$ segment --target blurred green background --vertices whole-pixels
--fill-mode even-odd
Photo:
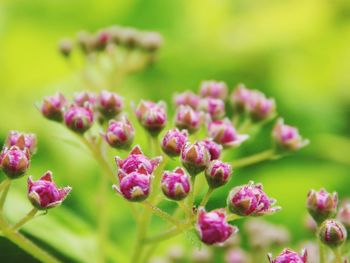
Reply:
[[[93,262],[95,241],[96,185],[98,181],[99,169],[86,153],[62,142],[59,137],[64,137],[66,133],[63,128],[42,118],[34,105],[44,97],[60,90],[71,93],[84,88],[74,84],[71,70],[57,51],[57,42],[63,36],[74,36],[77,31],[84,29],[91,31],[114,24],[136,27],[140,29],[160,31],[165,40],[155,65],[126,79],[116,90],[129,101],[143,98],[171,102],[172,93],[189,89],[197,91],[201,80],[214,79],[226,81],[232,89],[239,81],[276,98],[279,113],[288,123],[298,126],[302,134],[311,140],[311,144],[297,154],[281,160],[257,165],[236,171],[230,185],[215,193],[208,207],[216,207],[224,204],[227,192],[232,186],[252,180],[263,183],[268,194],[277,199],[284,210],[268,219],[272,221],[285,224],[292,232],[293,243],[310,236],[304,229],[305,199],[308,189],[324,187],[330,191],[338,191],[341,199],[350,196],[350,137],[350,2],[346,0],[264,0],[260,1],[246,0],[132,0],[124,1],[102,0],[30,0],[2,0],[0,6],[0,139],[4,139],[11,129],[38,133],[40,149],[32,162],[30,172],[36,179],[48,169],[52,170],[59,185],[70,184],[74,190],[63,206],[28,224],[25,229],[26,233],[67,261]],[[120,246],[109,248],[122,263],[124,257],[117,251],[131,248],[133,239],[134,223],[126,207],[110,198],[111,202],[106,204],[113,219],[109,236]],[[25,213],[31,207],[25,196],[25,179],[16,182],[7,207],[11,220]],[[4,240],[0,239],[0,262],[36,262]],[[246,154],[266,147],[269,136],[267,132],[247,145]],[[165,249],[160,248],[156,253],[161,254]]]

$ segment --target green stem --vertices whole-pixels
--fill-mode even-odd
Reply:
[[[35,216],[38,211],[38,209],[34,208],[29,212],[29,213],[13,226],[12,229],[13,230],[15,231],[21,228],[25,223],[29,221]]]
[[[143,240],[146,235],[148,226],[151,218],[151,214],[148,212],[144,211],[142,214],[138,224],[139,227],[137,233],[137,237],[132,257],[130,262],[133,263],[138,263],[140,260],[141,259],[144,247],[144,245]]]
[[[28,239],[19,233],[14,231],[10,227],[4,220],[1,214],[0,216],[0,229],[1,229],[4,236],[19,247],[37,259],[41,262],[50,263],[60,263],[60,261],[43,250]]]
[[[174,218],[170,215],[159,208],[151,204],[149,201],[146,200],[141,203],[142,204],[143,204],[145,208],[149,211],[153,213],[159,217],[173,224],[178,225],[181,223],[175,218]]]
[[[191,176],[191,190],[188,197],[188,208],[192,211],[194,204],[194,198],[195,186],[196,176]]]
[[[9,178],[8,180],[7,178],[3,180],[0,184],[0,192],[4,189],[9,182]]]
[[[180,208],[181,208],[188,217],[191,217],[192,215],[192,210],[187,207],[184,201],[185,200],[180,200],[182,201],[178,201],[177,203],[179,207]],[[175,216],[176,218],[177,216],[178,210],[176,210],[174,214]],[[180,209],[179,211],[181,211]]]
[[[341,252],[340,247],[336,247],[338,248],[334,248],[333,251],[336,261],[334,262],[339,263],[343,263],[342,260]]]
[[[322,243],[318,238],[319,257],[320,261],[320,263],[325,263],[325,255],[324,251],[325,253],[324,248]]]
[[[5,203],[8,192],[11,184],[11,180],[10,179],[6,179],[6,182],[3,188],[3,190],[2,194],[0,198],[0,212],[2,211]]]
[[[200,204],[200,207],[205,207],[207,203],[209,200],[210,196],[214,190],[214,188],[210,187],[209,188],[202,200]]]
[[[269,149],[259,153],[243,158],[236,160],[232,161],[232,166],[235,168],[240,167],[238,168],[249,166],[263,161],[272,159],[272,158],[276,157],[276,153],[274,149]]]
[[[100,184],[100,186],[97,204],[98,224],[98,232],[99,258],[99,262],[103,263],[107,261],[105,259],[106,251],[106,245],[108,242],[108,210],[106,206],[107,200],[107,188],[108,184],[109,184],[106,176],[102,176]]]
[[[226,219],[228,222],[236,220],[240,218],[241,217],[235,214],[229,214]]]

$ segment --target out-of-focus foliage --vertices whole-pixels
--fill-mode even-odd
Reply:
[[[235,171],[231,183],[215,193],[209,207],[224,205],[226,194],[233,185],[245,183],[250,179],[264,183],[266,191],[277,200],[284,210],[268,219],[286,225],[292,232],[292,243],[310,236],[303,228],[305,209],[305,197],[308,189],[325,186],[329,191],[338,191],[341,198],[350,197],[349,182],[350,150],[350,2],[346,0],[288,0],[284,1],[220,0],[158,0],[100,1],[88,0],[62,1],[34,0],[5,0],[0,3],[0,135],[2,140],[10,129],[37,132],[39,139],[39,150],[32,163],[30,172],[36,179],[49,168],[53,171],[59,184],[70,184],[74,190],[63,206],[44,217],[29,223],[24,229],[28,235],[32,235],[65,258],[76,261],[93,262],[94,234],[97,197],[95,193],[100,170],[86,153],[62,142],[65,132],[61,127],[42,118],[34,105],[44,96],[60,90],[70,93],[85,88],[75,81],[72,68],[57,52],[57,41],[63,36],[72,36],[81,29],[93,30],[113,24],[132,26],[142,29],[155,30],[163,34],[165,41],[157,61],[152,67],[125,80],[116,90],[130,102],[142,98],[171,101],[173,92],[189,89],[197,90],[200,81],[204,79],[214,79],[226,81],[231,88],[239,82],[244,82],[249,87],[260,89],[277,100],[278,112],[290,123],[299,127],[302,132],[312,143],[303,151],[285,159]],[[112,203],[105,204],[112,217],[110,236],[121,250],[132,246],[133,223],[126,207]],[[25,197],[25,180],[16,182],[13,205],[6,206],[12,217],[24,214],[30,207]],[[20,251],[0,239],[0,258],[18,258]],[[254,149],[264,148],[269,137],[268,131],[247,145],[246,155]],[[123,257],[116,248],[108,248],[111,258],[123,263]],[[137,140],[141,145],[146,143],[142,137]],[[161,246],[156,253],[165,253]],[[165,244],[174,243],[180,239],[174,239]],[[5,246],[11,250],[2,251]]]

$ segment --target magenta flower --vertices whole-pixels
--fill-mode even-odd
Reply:
[[[165,171],[162,178],[161,183],[162,190],[165,196],[166,196],[170,199],[179,201],[187,197],[191,187],[189,177],[182,168],[178,167],[172,171]]]
[[[97,101],[97,106],[102,115],[108,119],[114,118],[117,115],[123,110],[123,99],[118,94],[104,90],[99,94]]]
[[[53,96],[49,96],[45,98],[44,99],[41,108],[41,112],[43,116],[50,120],[61,122],[63,120],[64,110],[65,105],[66,107],[67,102],[64,96],[60,93],[57,93]]]
[[[110,121],[106,133],[102,135],[103,137],[111,147],[118,148],[116,149],[123,148],[129,148],[131,145],[134,139],[135,132],[134,128],[127,118],[123,115],[122,117],[119,121],[113,120]]]
[[[270,263],[307,263],[307,251],[304,249],[300,255],[297,253],[287,248],[288,249],[284,249],[280,255],[274,259],[273,259],[271,254],[269,252],[268,257]]]
[[[238,228],[229,224],[226,219],[226,214],[224,209],[220,209],[214,210],[210,212],[206,212],[204,208],[200,208],[198,212],[198,217],[196,227],[198,233],[200,238],[204,243],[209,245],[218,244],[225,242],[231,235],[238,232]]]
[[[74,131],[82,134],[88,130],[93,124],[94,119],[94,115],[92,110],[91,107],[87,106],[83,106],[83,107],[75,105],[71,105],[65,113],[64,116],[64,120],[67,127]]]
[[[170,156],[179,156],[182,148],[187,141],[188,139],[188,134],[187,130],[184,130],[180,131],[176,128],[173,129],[168,131],[163,138],[161,145],[162,148],[164,152]]]
[[[167,118],[165,103],[161,101],[162,102],[154,103],[155,102],[141,100],[135,111],[136,116],[138,119],[140,123],[150,134],[154,135],[158,135],[160,131],[164,128],[166,124]]]
[[[22,150],[25,150],[23,149],[28,148],[31,154],[32,154],[36,151],[37,141],[36,135],[31,133],[25,134],[27,133],[23,133],[16,131],[10,131],[7,138],[6,143],[6,145],[7,147],[16,146]]]
[[[147,170],[144,166],[140,166],[137,170],[127,174],[123,170],[119,171],[123,174],[120,178],[120,189],[115,185],[112,186],[118,193],[122,194],[123,197],[129,201],[137,202],[145,200],[149,196],[151,184],[151,177]]]
[[[248,107],[248,103],[251,97],[251,90],[246,88],[244,84],[241,83],[240,85],[239,83],[232,93],[230,97],[232,105],[237,113],[241,113],[247,111]]]
[[[234,187],[230,192],[227,200],[227,204],[230,211],[235,214],[242,216],[258,216],[275,213],[276,211],[280,210],[280,207],[271,207],[277,202],[273,199],[269,198],[263,190],[263,186],[260,184],[255,184],[251,180],[248,184],[240,186]]]
[[[208,151],[201,142],[197,142],[193,144],[189,143],[186,143],[183,147],[181,151],[181,161],[183,166],[184,166],[191,176],[194,176],[205,170],[205,169],[209,163],[210,159],[210,155]]]
[[[122,160],[117,155],[115,158],[118,168],[118,174],[119,178],[121,178],[126,174],[130,174],[130,173],[138,171],[140,168],[144,167],[147,172],[148,175],[151,175],[156,167],[157,167],[162,160],[162,157],[158,157],[151,159],[150,159],[144,155],[140,147],[141,146],[136,145],[131,151],[129,155],[126,159]]]
[[[220,155],[221,155],[222,147],[220,144],[218,144],[211,139],[205,139],[201,141],[200,141],[208,151],[210,154],[210,158],[211,162],[213,160],[219,159]]]
[[[188,130],[189,133],[193,133],[197,131],[202,123],[202,115],[200,112],[196,111],[189,106],[180,105],[177,109],[175,115],[175,126],[180,129],[184,129]]]
[[[214,81],[203,81],[201,84],[200,89],[200,93],[201,97],[209,97],[224,100],[227,98],[228,93],[228,89],[226,83],[221,81],[222,82]]]
[[[185,106],[189,106],[194,109],[197,109],[200,101],[200,97],[196,94],[190,91],[185,91],[185,92],[177,94],[174,97],[174,101],[176,106],[184,105]]]
[[[337,209],[338,199],[336,191],[332,194],[328,193],[325,189],[320,189],[319,193],[313,189],[308,192],[307,199],[307,208],[310,214],[317,223],[321,223],[326,219],[331,217],[335,215]]]
[[[274,99],[269,99],[262,93],[258,91],[252,90],[248,102],[248,111],[253,121],[260,121],[268,119],[274,116],[276,112],[276,105]]]
[[[216,188],[221,186],[227,183],[231,177],[232,175],[232,168],[230,164],[222,162],[221,160],[212,160],[208,166],[205,171],[205,175],[209,186],[212,188]]]
[[[74,94],[74,103],[78,106],[82,107],[87,105],[87,104],[94,108],[97,102],[97,94],[96,94],[92,92],[85,91],[81,91]]]
[[[237,147],[243,142],[248,139],[249,135],[241,135],[237,134],[236,130],[228,119],[223,119],[225,120],[221,120],[210,122],[208,125],[208,136],[212,138],[216,142],[220,144],[224,147],[226,148],[233,147]]]
[[[219,99],[212,98],[208,97],[210,98],[205,98],[200,101],[198,109],[203,111],[209,114],[212,120],[217,120],[222,119],[225,115],[225,105],[223,100]]]
[[[22,151],[18,146],[12,146],[10,147],[5,147],[2,151],[0,155],[0,167],[7,176],[11,179],[15,179],[20,177],[23,176],[29,167],[30,159],[30,153],[28,148],[24,148]]]
[[[284,124],[283,118],[279,118],[281,119],[278,119],[273,129],[272,136],[279,150],[295,151],[307,145],[310,142],[306,139],[303,139],[299,133],[298,129],[292,126],[291,126]]]
[[[58,188],[55,184],[52,179],[52,171],[47,171],[39,180],[33,181],[31,175],[28,179],[28,197],[33,206],[40,210],[46,210],[60,205],[70,192],[73,189],[70,187]]]
[[[350,229],[350,204],[348,203],[346,204],[344,204],[340,209],[338,213],[337,218],[346,228],[349,233]]]
[[[346,241],[347,237],[347,232],[343,224],[340,222],[336,220],[325,220],[320,227],[318,234],[319,235],[319,239],[326,245],[332,248],[338,247],[344,243]]]

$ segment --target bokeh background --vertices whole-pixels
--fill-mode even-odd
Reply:
[[[63,36],[74,36],[81,28],[92,31],[114,24],[136,27],[140,29],[160,31],[165,41],[155,65],[127,78],[116,90],[130,102],[143,98],[171,102],[172,94],[177,91],[197,90],[201,80],[213,79],[226,81],[231,89],[240,82],[276,98],[279,113],[288,123],[298,126],[302,134],[312,142],[307,148],[290,157],[274,162],[265,163],[236,171],[230,185],[214,194],[209,206],[213,208],[224,204],[227,192],[230,187],[252,180],[263,183],[267,192],[277,199],[283,210],[267,220],[286,225],[292,232],[292,245],[311,236],[304,228],[305,200],[308,189],[324,187],[330,191],[338,191],[341,199],[350,196],[350,2],[346,0],[287,0],[283,1],[265,0],[260,1],[248,0],[130,0],[126,1],[100,0],[49,0],[2,0],[0,6],[0,138],[4,140],[8,131],[12,129],[37,133],[39,140],[39,150],[32,162],[30,173],[37,179],[47,168],[53,171],[58,184],[70,184],[74,190],[63,206],[28,224],[24,229],[26,234],[67,262],[94,262],[95,250],[96,190],[99,174],[98,167],[85,152],[63,142],[61,138],[67,135],[63,128],[42,118],[35,105],[45,96],[61,90],[71,94],[84,88],[73,81],[72,70],[57,52],[57,42]],[[108,250],[121,262],[125,261],[121,252],[132,248],[134,224],[126,207],[110,198],[111,202],[106,204],[112,217],[110,236],[117,246],[109,245]],[[16,182],[6,209],[11,220],[20,216],[30,208],[25,192],[26,184],[24,179]],[[0,262],[37,262],[30,257],[0,237]],[[267,131],[255,141],[248,144],[242,155],[262,149],[268,145],[269,136]],[[180,242],[188,246],[188,240],[179,237],[158,248],[156,254],[162,255],[169,244]]]

